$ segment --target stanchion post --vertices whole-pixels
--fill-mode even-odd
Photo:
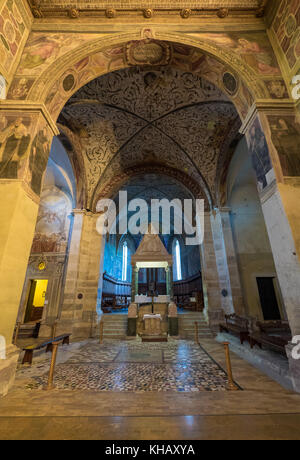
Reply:
[[[100,344],[103,344],[103,337],[104,327],[104,323],[103,319],[101,319],[100,324]]]
[[[56,319],[52,325],[52,339],[54,339],[56,335],[57,324],[57,320]]]
[[[20,329],[21,323],[22,322],[17,322],[15,333],[14,338],[13,345],[16,345],[17,343],[17,341]]]
[[[57,354],[58,350],[58,346],[64,341],[60,341],[58,342],[52,342],[52,355],[49,373],[48,379],[48,383],[47,384],[44,388],[44,390],[51,390],[55,388],[55,385],[53,384],[55,367],[56,363]]]
[[[230,391],[238,391],[239,389],[237,385],[234,382],[233,376],[231,363],[229,346],[229,342],[225,342],[222,344],[224,344],[226,360],[227,371],[228,375],[228,381],[227,390]]]
[[[199,333],[198,326],[198,322],[193,323],[195,324],[195,343],[199,345],[200,344],[199,341]]]

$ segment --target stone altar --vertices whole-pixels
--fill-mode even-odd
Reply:
[[[161,324],[162,318],[160,314],[145,314],[143,318],[145,326],[145,327],[143,335],[152,336],[157,336],[161,335]]]

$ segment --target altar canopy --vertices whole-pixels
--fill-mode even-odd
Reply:
[[[149,227],[148,233],[144,235],[141,243],[135,254],[131,257],[132,271],[132,302],[135,302],[135,298],[139,293],[138,287],[139,281],[139,270],[143,268],[164,268],[166,272],[166,295],[172,298],[173,296],[173,272],[172,268],[173,264],[173,257],[167,251],[158,234],[152,234]]]

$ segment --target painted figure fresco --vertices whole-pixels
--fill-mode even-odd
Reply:
[[[18,2],[14,0],[10,0],[5,3],[4,6],[0,12],[0,66],[3,66],[3,70],[8,73],[11,69],[23,37],[25,33],[26,28],[19,10]]]
[[[78,45],[84,42],[95,38],[87,34],[75,34],[71,33],[67,34],[52,34],[50,33],[46,35],[39,32],[33,32],[30,36],[26,44],[18,71],[18,75],[32,75],[45,70],[46,66],[51,64],[62,55],[66,53]]]
[[[0,133],[0,178],[18,179],[18,170],[21,160],[25,159],[30,142],[30,135],[27,128],[24,123],[22,118],[20,117],[3,129]],[[6,124],[8,120],[4,119],[1,124]]]
[[[72,210],[72,202],[69,196],[56,186],[45,188],[41,195],[41,199],[38,217],[36,226],[34,239],[31,251],[33,253],[66,252],[70,224],[70,220],[68,218]]]
[[[267,143],[258,118],[257,117],[252,126],[248,135],[248,139],[249,151],[251,155],[253,167],[256,173],[258,184],[258,189],[263,190],[268,184],[266,175],[272,170],[272,166],[269,154]]]
[[[265,32],[250,32],[248,33],[239,34],[231,33],[211,33],[197,34],[196,36],[203,40],[211,41],[222,48],[232,50],[236,53],[251,67],[258,73],[264,75],[279,75],[280,71],[277,60],[267,36]]]
[[[286,59],[290,69],[293,69],[299,65],[300,57],[300,4],[299,0],[282,0],[280,7],[272,27],[276,35],[283,53],[286,55]]]
[[[32,144],[30,157],[29,162],[29,167],[31,174],[31,180],[30,184],[33,191],[38,195],[40,194],[42,183],[43,175],[46,168],[50,151],[50,144],[46,126],[45,128],[39,130],[34,139]]]
[[[268,117],[271,128],[272,136],[272,141],[278,152],[283,173],[286,176],[300,176],[300,157],[299,153],[300,137],[300,126],[293,116],[278,117],[272,116],[273,117]]]

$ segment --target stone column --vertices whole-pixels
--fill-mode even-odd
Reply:
[[[0,395],[5,394],[13,381],[19,352],[11,343],[19,307],[31,248],[34,234],[39,205],[39,197],[50,150],[53,135],[58,133],[56,127],[43,107],[24,103],[20,108],[14,101],[1,101],[0,118],[2,124],[0,154],[0,194],[1,198],[0,211],[0,337],[6,344],[6,359],[0,359]]]
[[[234,243],[233,236],[231,221],[230,216],[230,208],[221,208],[220,210],[224,244],[225,251],[229,278],[231,289],[232,300],[234,312],[239,315],[245,315],[245,307],[238,265]]]
[[[219,322],[223,320],[224,312],[221,302],[221,291],[217,267],[215,251],[210,217],[210,213],[206,211],[204,221],[204,240],[202,246],[200,246],[201,263],[202,267],[203,285],[204,294],[205,312],[208,317],[210,328],[217,331]]]
[[[169,266],[165,269],[166,275],[166,295],[169,296],[170,296],[170,290],[171,292],[170,285],[170,268]]]
[[[74,209],[72,213],[73,215],[73,225],[69,250],[67,265],[66,277],[64,290],[62,310],[60,314],[58,332],[72,332],[75,313],[76,309],[82,309],[82,299],[79,293],[77,293],[77,285],[80,261],[81,240],[82,234],[84,216],[86,212],[85,210]]]
[[[220,300],[221,306],[223,310],[226,314],[230,314],[234,313],[234,309],[232,295],[229,272],[228,268],[226,251],[223,232],[221,214],[218,210],[214,210],[211,214],[211,223],[213,239],[218,274],[220,286]]]
[[[246,135],[249,149],[257,179],[260,198],[266,226],[271,246],[281,292],[293,336],[300,335],[300,242],[300,169],[299,148],[300,142],[299,107],[296,113],[294,101],[283,103],[278,101],[276,102],[260,103],[247,118],[241,130]],[[300,391],[300,361],[293,360],[290,353],[291,345],[288,349],[291,375],[294,379],[295,390]]]
[[[173,273],[173,268],[171,265],[169,268],[169,274],[170,290],[170,300],[173,301],[174,295],[174,290]]]
[[[72,338],[77,340],[87,338],[94,334],[97,324],[97,303],[99,279],[102,274],[100,270],[102,261],[104,254],[105,240],[103,236],[99,234],[96,226],[98,215],[91,212],[74,210],[74,225],[71,240],[69,259],[65,288],[64,300],[62,309],[61,320],[58,325],[60,333],[66,332],[72,332]]]

